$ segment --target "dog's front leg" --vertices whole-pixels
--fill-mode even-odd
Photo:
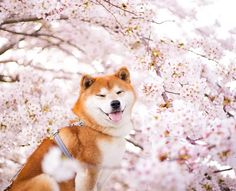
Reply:
[[[98,171],[96,167],[89,167],[82,171],[78,171],[75,180],[75,190],[78,191],[96,191],[96,186]]]
[[[97,183],[97,191],[102,191],[104,187],[104,186],[108,179],[111,175],[112,173],[112,169],[102,169],[99,174],[99,177]]]

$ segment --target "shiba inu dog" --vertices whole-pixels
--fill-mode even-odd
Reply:
[[[111,174],[112,171],[119,166],[125,149],[125,136],[129,133],[132,128],[131,117],[131,111],[135,101],[135,92],[131,84],[129,72],[127,68],[123,67],[111,75],[107,75],[99,77],[92,77],[88,75],[84,75],[81,80],[81,84],[80,95],[72,110],[78,117],[84,121],[83,127],[77,126],[64,127],[60,129],[59,134],[64,144],[73,157],[86,168],[86,173],[80,173],[79,171],[73,179],[63,182],[58,182],[52,177],[42,171],[42,163],[44,156],[48,153],[49,149],[57,145],[54,140],[48,138],[44,139],[40,146],[33,152],[9,189],[11,191],[51,191],[55,190],[68,191],[102,191],[104,184]]]

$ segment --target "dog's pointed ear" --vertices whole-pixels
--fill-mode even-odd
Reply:
[[[121,67],[115,74],[115,76],[128,83],[130,83],[130,75],[129,70],[125,67]]]
[[[89,75],[85,75],[83,76],[82,76],[80,84],[82,90],[86,90],[88,88],[94,83],[95,80],[96,79]]]

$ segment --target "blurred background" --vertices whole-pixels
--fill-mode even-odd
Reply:
[[[0,189],[5,188],[33,150],[45,136],[49,136],[52,131],[68,124],[69,120],[74,118],[71,109],[78,95],[80,78],[85,73],[96,75],[113,72],[121,66],[127,66],[131,72],[132,82],[138,94],[138,98],[133,115],[134,129],[128,138],[127,151],[121,166],[107,186],[107,190],[159,190],[179,190],[203,190],[208,191],[236,190],[234,169],[236,165],[236,130],[235,126],[236,104],[236,73],[235,54],[236,44],[235,0],[166,0],[162,1],[128,0],[117,1],[105,0],[39,0],[0,0],[0,164]]]

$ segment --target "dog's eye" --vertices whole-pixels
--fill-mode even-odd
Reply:
[[[124,92],[125,91],[123,91],[121,90],[115,93],[118,95]]]
[[[98,94],[95,96],[101,97],[105,97],[107,95],[102,94]]]

